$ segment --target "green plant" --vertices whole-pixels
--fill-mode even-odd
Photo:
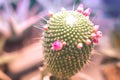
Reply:
[[[47,24],[44,28],[45,30],[43,42],[44,48],[44,53],[46,68],[52,75],[56,77],[56,80],[70,80],[70,77],[77,73],[85,65],[89,59],[93,46],[93,44],[98,42],[98,38],[102,36],[102,35],[101,31],[98,31],[99,26],[98,25],[94,25],[89,19],[90,12],[90,8],[89,8],[84,11],[83,10],[83,5],[80,5],[77,9],[76,11],[67,11],[63,9],[62,11],[55,14],[51,14],[50,20],[49,20]]]
[[[10,56],[9,60],[7,55],[7,59],[4,55],[3,57],[5,51],[6,43],[8,44],[8,42],[12,42],[13,45],[12,46],[18,41],[22,41],[26,36],[29,36],[25,33],[28,33],[29,29],[30,28],[36,23],[40,20],[41,20],[41,16],[45,16],[46,16],[47,12],[46,11],[42,11],[38,10],[41,9],[38,4],[39,3],[29,0],[16,0],[18,1],[6,0],[8,1],[1,0],[0,3],[0,65],[4,64],[4,62],[6,63],[10,62],[10,59],[14,57],[12,57]],[[43,14],[44,12],[44,15]]]

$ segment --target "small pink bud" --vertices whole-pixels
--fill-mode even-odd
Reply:
[[[99,27],[99,25],[95,25],[93,28],[93,31],[96,32],[98,31]]]
[[[94,43],[98,43],[99,42],[97,37],[96,36],[93,40]]]
[[[77,9],[76,11],[80,13],[83,13],[83,4],[80,4]]]
[[[44,30],[48,30],[48,26],[46,25],[42,28],[44,28]]]
[[[88,8],[84,11],[83,15],[88,16],[90,15],[91,11],[91,10],[92,9]]]
[[[80,49],[84,46],[83,45],[82,43],[78,43],[77,48]]]
[[[86,42],[87,45],[90,45],[91,44],[91,40],[89,39],[87,39]]]
[[[102,32],[101,31],[97,31],[96,34],[97,37],[102,37]]]
[[[53,16],[54,13],[51,11],[49,11],[49,15],[50,17]]]
[[[60,41],[59,40],[55,41],[52,45],[52,48],[50,49],[55,50],[57,51],[62,49],[63,45],[64,44]]]
[[[92,38],[96,37],[96,35],[97,34],[93,33],[91,35]]]
[[[68,43],[65,42],[63,42],[63,46],[64,46]]]

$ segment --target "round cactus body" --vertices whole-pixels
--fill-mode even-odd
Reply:
[[[93,47],[93,43],[99,42],[98,41],[98,37],[102,36],[101,35],[100,30],[98,34],[98,25],[94,25],[89,19],[89,11],[82,11],[80,7],[77,7],[79,8],[75,11],[68,11],[64,10],[55,14],[51,16],[49,22],[48,20],[47,28],[47,30],[45,26],[44,40],[43,38],[44,46],[44,55],[47,68],[54,76],[61,79],[62,80],[66,79],[72,76],[78,72],[80,71],[80,70],[86,63],[89,59]]]

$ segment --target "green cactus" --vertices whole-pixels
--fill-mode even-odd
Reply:
[[[85,10],[87,11],[83,11],[80,9],[81,7],[82,6],[78,7],[77,11],[70,11],[62,10],[62,11],[55,14],[50,17],[50,19],[47,24],[47,27],[45,27],[44,40],[43,38],[44,46],[44,54],[46,66],[48,71],[52,73],[52,75],[56,77],[56,80],[70,80],[70,77],[79,72],[82,67],[86,64],[89,59],[93,47],[93,43],[98,41],[98,36],[101,36],[99,31],[97,31],[98,27],[94,27],[93,23],[89,20],[89,9]]]

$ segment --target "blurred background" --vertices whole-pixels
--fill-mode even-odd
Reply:
[[[0,80],[41,80],[41,73],[42,73],[41,69],[44,65],[43,64],[44,57],[43,59],[41,40],[43,30],[40,28],[46,24],[46,20],[49,20],[48,10],[53,12],[56,13],[61,10],[62,6],[68,10],[77,9],[78,5],[82,3],[85,7],[86,8],[88,7],[92,9],[92,12],[90,18],[94,23],[100,25],[100,29],[103,33],[103,36],[100,41],[99,44],[95,45],[95,48],[92,53],[90,61],[79,73],[72,77],[73,80],[120,80],[120,8],[120,0],[0,0]],[[49,80],[49,75],[47,75],[45,79],[45,80]]]

